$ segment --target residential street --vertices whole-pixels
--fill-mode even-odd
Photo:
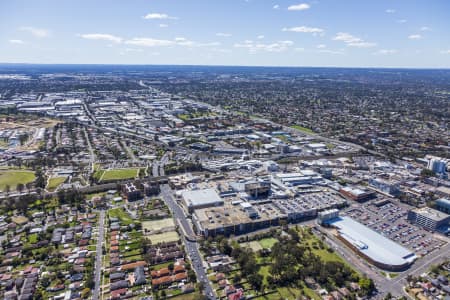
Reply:
[[[96,249],[95,266],[94,276],[95,286],[94,290],[92,292],[92,299],[94,300],[98,300],[100,295],[101,276],[102,270],[102,246],[104,239],[104,230],[105,212],[104,210],[100,210],[100,212],[98,224],[98,233]]]

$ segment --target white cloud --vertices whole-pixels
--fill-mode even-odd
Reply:
[[[400,19],[396,21],[398,22],[397,23],[403,24],[407,22],[407,20],[405,19]]]
[[[333,40],[338,41],[342,41],[346,43],[353,43],[362,41],[361,39],[354,36],[348,33],[343,32],[339,32],[333,39]]]
[[[168,24],[159,24],[159,27],[162,28],[167,28],[168,26]]]
[[[261,51],[272,52],[282,52],[287,50],[295,43],[293,42],[288,40],[284,41],[279,41],[272,43],[268,44],[260,43],[255,43],[251,40],[247,40],[242,43],[238,43],[234,44],[235,49],[236,48],[244,48],[248,49],[250,53],[253,53]]]
[[[172,46],[175,45],[175,41],[149,38],[133,38],[133,39],[125,41],[125,44],[137,46],[150,47]]]
[[[8,43],[15,44],[24,44],[24,41],[19,39],[12,39],[8,41],[10,42]]]
[[[109,34],[95,33],[92,33],[88,34],[83,34],[77,35],[80,37],[84,39],[95,40],[99,40],[108,41],[116,43],[120,43],[122,42],[122,38]]]
[[[320,44],[316,46],[318,49],[322,49],[326,48],[326,45],[324,44]]]
[[[220,32],[215,34],[217,35],[215,36],[224,37],[230,37],[233,35],[229,33],[224,33]]]
[[[277,4],[273,6],[273,9],[278,9],[281,7]]]
[[[333,40],[338,41],[343,41],[347,46],[361,48],[367,48],[376,46],[376,43],[368,42],[367,42],[360,38],[344,32],[339,32],[333,39]]]
[[[443,50],[439,52],[442,54],[450,54],[450,49],[448,50]]]
[[[347,46],[361,48],[369,48],[374,47],[378,44],[370,42],[356,42],[354,43],[348,43]]]
[[[332,50],[326,49],[322,49],[317,51],[320,53],[330,54],[337,55],[341,55],[345,53],[341,50]]]
[[[160,39],[148,38],[138,37],[140,38],[135,38],[125,41],[124,43],[129,45],[147,47],[168,47],[172,46],[195,47],[213,47],[221,45],[219,42],[209,42],[205,43],[195,42],[183,37],[176,37],[175,39],[171,40]]]
[[[301,52],[305,51],[305,48],[301,47],[293,49],[297,52]]]
[[[286,27],[281,30],[287,32],[308,33],[312,33],[313,35],[322,34],[323,34],[324,30],[320,28],[303,26],[298,26],[300,27],[294,27],[286,28]]]
[[[159,20],[170,19],[178,19],[175,17],[169,16],[168,14],[162,13],[149,13],[142,18],[147,19],[155,19]]]
[[[20,27],[19,30],[28,32],[29,33],[38,38],[44,38],[49,36],[50,34],[50,32],[49,31],[45,29],[28,26],[22,26],[24,27]]]
[[[397,11],[394,9],[386,9],[386,11],[384,12],[391,14],[395,13]]]
[[[422,26],[420,29],[420,31],[431,31],[431,28],[426,26]]]
[[[377,51],[372,54],[379,55],[390,55],[398,53],[399,52],[395,49],[381,49]]]
[[[259,35],[258,34],[257,39],[263,39],[266,37],[263,35]]]
[[[143,52],[143,49],[137,48],[125,48],[125,50],[123,51],[128,52]]]
[[[411,35],[410,36],[409,34],[408,39],[413,40],[418,40],[422,39],[422,36],[419,34],[413,34]]]
[[[306,10],[310,8],[310,5],[306,3],[299,3],[301,4],[292,5],[288,7],[288,10],[293,11],[301,11]]]

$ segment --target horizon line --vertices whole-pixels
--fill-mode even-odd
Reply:
[[[300,66],[268,65],[232,65],[210,64],[136,64],[114,63],[39,63],[17,62],[0,62],[0,66],[7,65],[14,65],[47,66],[139,66],[143,67],[148,66],[165,66],[188,67],[239,67],[262,68],[318,68],[349,69],[388,69],[421,70],[450,70],[450,67],[416,67],[382,66],[306,66],[308,65]]]

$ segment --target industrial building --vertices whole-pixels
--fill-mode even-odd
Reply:
[[[407,219],[412,223],[429,230],[434,231],[438,230],[440,228],[448,226],[450,221],[450,215],[445,213],[428,207],[423,207],[425,208],[421,208],[410,210],[408,213]]]
[[[196,209],[206,208],[209,207],[220,206],[224,204],[224,202],[218,194],[214,189],[200,189],[198,190],[188,190],[181,192],[181,196],[184,203],[189,212],[191,212]]]
[[[351,218],[343,216],[345,217],[334,218],[329,224],[338,229],[338,238],[358,254],[374,265],[380,268],[391,271],[400,271],[406,269],[417,258],[415,254],[409,250],[403,247]]]

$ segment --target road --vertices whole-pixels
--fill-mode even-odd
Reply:
[[[86,141],[88,146],[88,151],[89,149],[90,156],[91,172],[94,173],[94,166],[95,158],[95,154],[94,152],[91,144],[89,138],[86,128],[87,127],[83,127],[83,129]]]
[[[102,246],[104,239],[104,228],[105,212],[104,210],[100,210],[100,212],[98,224],[98,235],[96,249],[95,266],[94,275],[95,287],[93,291],[92,292],[92,299],[94,300],[99,300],[102,269],[102,254],[103,256]]]
[[[191,241],[187,239],[183,236],[185,247],[186,252],[190,259],[194,270],[197,276],[197,280],[203,283],[205,293],[209,299],[217,299],[215,295],[214,291],[209,281],[205,270],[203,267],[203,261],[199,251],[197,242]],[[169,208],[176,221],[177,221],[185,235],[190,236],[196,236],[186,217],[183,210],[182,210],[173,197],[173,193],[171,189],[168,184],[163,184],[165,185],[161,185],[161,194],[163,199]]]
[[[120,141],[121,144],[123,148],[124,148],[128,155],[131,159],[133,163],[139,162],[138,161],[138,160],[135,155],[134,153],[124,141]]]

